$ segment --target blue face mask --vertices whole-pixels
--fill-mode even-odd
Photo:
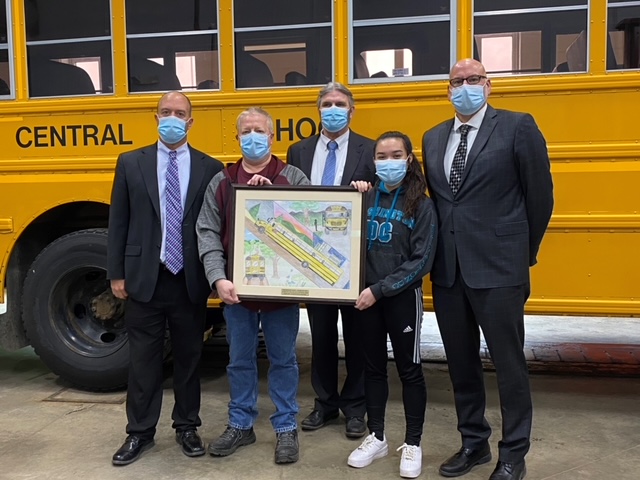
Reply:
[[[376,174],[384,184],[386,187],[398,185],[403,180],[406,175],[407,169],[407,159],[395,159],[393,160],[376,160],[375,162]]]
[[[164,143],[171,145],[178,143],[184,139],[187,133],[186,122],[174,116],[168,116],[159,118],[158,128],[159,136]]]
[[[453,89],[451,95],[451,101],[457,112],[463,115],[470,115],[478,111],[485,104],[486,100],[484,85],[469,85],[465,84]]]
[[[241,147],[243,157],[250,162],[258,162],[266,157],[270,153],[269,139],[268,135],[253,131],[240,137]]]
[[[333,106],[332,107],[321,109],[321,119],[323,128],[329,132],[334,133],[340,131],[348,125],[349,121],[349,110],[341,107]]]

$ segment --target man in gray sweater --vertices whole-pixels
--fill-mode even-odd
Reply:
[[[273,120],[267,112],[259,108],[250,108],[239,115],[237,123],[237,135],[243,155],[239,161],[216,175],[208,186],[197,223],[198,249],[209,283],[225,304],[224,313],[226,320],[230,359],[227,369],[230,393],[228,426],[219,438],[209,445],[208,452],[214,456],[228,456],[242,446],[256,442],[253,425],[257,417],[258,375],[256,353],[260,325],[263,332],[270,365],[268,376],[269,394],[277,410],[270,418],[276,434],[275,463],[295,463],[299,457],[296,415],[299,409],[296,400],[299,376],[295,350],[295,344],[299,326],[299,305],[290,303],[239,301],[235,286],[229,279],[227,261],[230,243],[229,219],[232,215],[232,184],[265,185],[308,185],[309,181],[302,171],[286,164],[270,152],[273,139]]]

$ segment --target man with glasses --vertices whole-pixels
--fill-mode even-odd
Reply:
[[[450,73],[448,97],[455,109],[455,117],[427,131],[423,138],[423,160],[430,195],[437,209],[439,221],[438,244],[430,277],[433,285],[434,308],[448,361],[462,443],[461,449],[440,466],[440,474],[448,478],[465,474],[477,465],[489,462],[492,457],[489,445],[491,429],[485,417],[485,395],[482,364],[479,354],[481,328],[496,369],[502,416],[502,439],[498,444],[499,458],[490,480],[520,480],[526,475],[525,456],[530,446],[532,407],[526,360],[523,352],[524,338],[524,306],[530,292],[529,267],[535,265],[537,254],[553,209],[553,190],[549,159],[545,141],[532,116],[527,114],[494,109],[486,103],[492,87],[483,65],[472,58],[455,63]]]
[[[220,437],[208,446],[208,452],[213,456],[229,456],[240,447],[254,443],[257,439],[252,426],[257,418],[258,382],[257,351],[259,329],[262,328],[269,362],[268,381],[269,394],[276,410],[270,418],[276,436],[275,463],[280,464],[297,462],[299,455],[296,415],[299,411],[296,399],[299,377],[295,348],[299,324],[299,305],[295,303],[251,301],[240,301],[234,283],[229,280],[227,257],[232,241],[230,223],[233,213],[232,184],[265,185],[309,185],[307,177],[297,168],[286,164],[271,153],[273,138],[273,120],[266,111],[256,107],[243,111],[237,119],[237,137],[242,153],[241,159],[215,176],[207,188],[196,226],[199,253],[204,265],[206,276],[212,288],[226,305],[224,309],[230,358],[227,370],[230,394],[227,427]]]

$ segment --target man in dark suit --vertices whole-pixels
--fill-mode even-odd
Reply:
[[[439,220],[439,238],[431,277],[435,310],[448,361],[463,447],[440,466],[440,474],[447,477],[463,475],[476,465],[492,460],[488,440],[492,431],[485,417],[485,396],[482,365],[479,354],[481,328],[496,369],[502,413],[502,438],[498,445],[499,461],[489,480],[520,480],[526,474],[525,457],[530,445],[532,407],[526,360],[523,352],[524,338],[524,306],[530,292],[529,267],[533,266],[553,209],[553,190],[549,159],[545,141],[531,115],[494,109],[487,104],[491,83],[482,64],[472,59],[459,61],[451,70],[448,96],[456,111],[456,116],[426,132],[423,138],[423,157],[429,193],[436,206]]]
[[[360,341],[360,332],[356,325],[353,306],[339,305],[307,304],[312,336],[312,384],[316,394],[314,410],[301,423],[302,430],[315,430],[325,425],[327,421],[337,418],[341,409],[346,419],[346,435],[351,438],[361,438],[366,430],[364,419],[365,409],[364,386],[364,359]],[[354,99],[349,89],[340,83],[331,82],[320,90],[317,103],[322,123],[322,130],[319,134],[293,144],[287,152],[287,162],[301,169],[314,185],[350,185],[351,181],[361,180],[375,183],[375,168],[373,160],[374,141],[350,130],[349,125],[354,113]],[[337,323],[339,310],[342,318],[342,329],[345,347],[345,359],[347,374],[342,390],[338,391],[338,336]]]
[[[200,424],[200,380],[197,371],[202,348],[207,299],[211,291],[198,255],[195,225],[208,183],[223,168],[222,163],[187,145],[187,133],[193,123],[190,100],[180,92],[169,92],[160,99],[157,110],[159,141],[155,144],[120,155],[117,162],[110,207],[108,245],[108,276],[114,296],[126,300],[125,320],[129,342],[130,359],[127,400],[127,439],[112,458],[113,465],[127,465],[138,459],[142,452],[152,446],[162,402],[163,358],[166,324],[168,323],[171,339],[174,365],[173,386],[175,401],[172,417],[177,440],[186,456],[201,456],[206,452],[196,430]]]

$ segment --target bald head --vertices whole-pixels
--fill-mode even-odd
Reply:
[[[486,70],[482,63],[472,58],[467,58],[459,61],[451,68],[450,73],[450,79],[460,75],[456,75],[456,72],[463,70],[473,70],[475,74],[482,75],[486,75]]]
[[[171,91],[166,93],[159,99],[157,107],[157,111],[159,116],[163,116],[161,114],[163,107],[165,107],[169,104],[176,105],[180,105],[186,116],[185,120],[191,117],[191,112],[192,108],[191,103],[189,99],[186,95],[181,92],[175,91]]]

